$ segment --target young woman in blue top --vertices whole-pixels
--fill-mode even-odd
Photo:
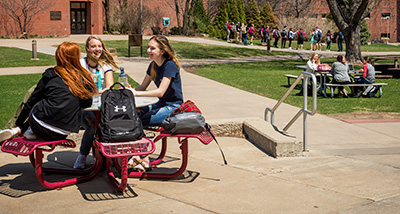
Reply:
[[[150,64],[141,85],[131,90],[135,96],[150,96],[159,97],[159,101],[151,106],[140,108],[139,116],[142,121],[144,127],[160,125],[165,118],[183,103],[183,98],[180,73],[180,66],[174,52],[169,43],[168,39],[162,35],[156,35],[149,40],[147,51],[149,59],[153,60]],[[147,157],[142,160],[137,157],[133,157],[128,163],[130,167],[133,167],[139,170],[144,171],[150,168],[148,157]],[[153,80],[158,89],[146,91],[146,89]]]
[[[131,89],[135,96],[150,96],[159,97],[159,101],[155,104],[140,109],[139,115],[142,121],[144,127],[160,125],[165,118],[167,116],[183,103],[183,96],[182,92],[180,72],[179,73],[180,66],[171,47],[167,38],[161,35],[158,35],[151,38],[148,45],[147,51],[150,59],[153,60],[148,67],[145,77],[140,86],[136,87],[135,89]],[[158,89],[146,91],[146,89],[153,80]]]

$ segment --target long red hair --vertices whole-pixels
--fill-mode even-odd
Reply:
[[[94,90],[96,92],[96,87],[93,81],[92,75],[89,71],[82,67],[80,63],[80,56],[81,50],[78,44],[65,41],[60,45],[59,45],[56,51],[56,57],[57,65],[54,69],[58,72],[57,74],[62,78],[64,82],[69,88],[72,94],[77,97],[82,98],[92,98]]]

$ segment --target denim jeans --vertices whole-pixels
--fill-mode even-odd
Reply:
[[[81,143],[80,150],[80,154],[84,155],[88,155],[93,145],[93,142],[95,138],[95,128],[94,126],[96,118],[95,117],[95,113],[91,111],[83,111],[82,116],[81,124],[85,131],[82,138]]]
[[[158,103],[145,107],[141,108],[140,111],[139,116],[142,121],[143,127],[156,126],[160,125],[165,118],[177,108],[181,105],[179,104],[165,105],[165,106],[161,104],[158,101]]]
[[[243,34],[243,39],[242,37],[244,45],[247,45],[248,34]]]

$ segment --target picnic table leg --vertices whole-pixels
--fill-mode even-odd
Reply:
[[[149,164],[153,165],[151,166],[159,164],[163,159],[165,156],[167,149],[167,139],[168,138],[164,137],[162,139],[162,146],[159,156]]]
[[[121,176],[121,183],[118,182],[115,177],[112,168],[113,164],[112,163],[112,159],[110,158],[106,158],[106,162],[107,170],[108,177],[110,181],[118,190],[118,192],[124,192],[127,185],[128,173],[127,166],[128,160],[127,162],[127,157],[121,157],[121,166],[120,170]]]
[[[165,179],[171,179],[179,177],[185,170],[187,166],[188,158],[188,140],[186,137],[182,142],[178,136],[178,142],[180,142],[181,146],[180,146],[182,157],[182,162],[180,167],[176,172],[170,173],[162,173],[142,172],[130,172],[128,176],[128,177],[133,178],[146,178]]]
[[[95,164],[96,166],[92,172],[88,175],[76,178],[73,178],[58,182],[47,182],[44,178],[42,168],[43,151],[40,149],[36,149],[31,155],[31,156],[35,155],[35,158],[31,157],[31,160],[35,159],[35,168],[36,176],[40,184],[44,187],[48,189],[53,189],[62,187],[70,185],[87,181],[95,177],[99,172],[101,168],[102,162],[102,160],[99,154],[96,155],[96,160]]]
[[[379,94],[377,98],[380,98],[382,95],[383,91],[382,87],[383,88],[382,86],[377,86],[379,89]]]

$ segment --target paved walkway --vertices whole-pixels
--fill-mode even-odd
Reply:
[[[304,157],[274,159],[268,156],[246,140],[241,138],[223,137],[218,138],[227,158],[228,165],[224,167],[217,147],[215,143],[205,146],[190,140],[190,158],[186,177],[170,181],[146,180],[129,179],[129,190],[121,195],[112,193],[112,189],[104,173],[89,182],[56,190],[46,191],[37,183],[27,157],[16,157],[0,152],[0,213],[63,213],[67,212],[104,213],[128,212],[143,213],[324,213],[398,213],[400,209],[400,136],[398,132],[400,123],[361,123],[351,124],[318,114],[308,118],[309,151],[304,153]],[[192,100],[199,106],[209,123],[226,123],[234,121],[242,121],[248,118],[262,118],[265,107],[272,107],[276,101],[182,71],[184,98]],[[121,59],[123,65],[130,76],[138,82],[142,80],[148,60]],[[45,158],[52,164],[55,159],[71,167],[78,152],[60,149]],[[276,114],[276,125],[281,128],[292,118],[299,109],[289,105],[283,104]],[[38,40],[39,50],[45,52],[55,50],[51,46],[66,40],[83,42],[87,36],[72,36],[68,38]],[[180,151],[172,142],[168,152],[167,166],[177,167],[179,163]],[[0,47],[6,44],[29,49],[29,40],[0,40]],[[302,139],[302,123],[300,118],[289,130],[289,134]],[[170,37],[171,40],[206,41],[201,39]],[[25,68],[23,72],[42,72],[43,68]],[[0,69],[1,74],[22,70],[18,68],[12,69]],[[232,45],[222,42],[206,40],[207,44]],[[120,39],[124,36],[104,36],[104,39]],[[264,48],[247,46],[246,48]]]

